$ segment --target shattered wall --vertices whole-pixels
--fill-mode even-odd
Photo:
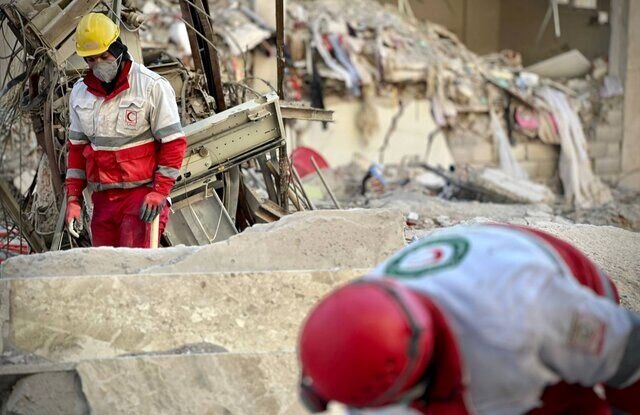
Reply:
[[[622,172],[622,162],[623,116],[622,97],[615,97],[603,100],[590,121],[583,126],[587,140],[589,157],[594,172],[607,183],[615,183],[620,179]],[[476,114],[467,128],[456,128],[450,132],[448,143],[455,161],[459,163],[478,166],[499,164],[489,125],[489,117],[484,114]],[[544,143],[537,139],[531,139],[517,132],[513,132],[514,144],[512,148],[515,157],[532,179],[552,185],[558,185],[558,160],[560,152],[559,146]]]
[[[455,161],[460,164],[469,164],[475,166],[498,166],[498,157],[493,141],[492,133],[489,126],[490,120],[486,114],[477,114],[474,118],[469,128],[457,128],[451,131],[448,142]],[[542,143],[539,139],[531,139],[522,135],[515,134],[515,144],[511,147],[516,159],[526,171],[530,178],[537,181],[553,184],[557,181],[557,171],[559,152],[559,146]]]
[[[327,97],[325,103],[328,109],[335,111],[334,116],[335,122],[323,127],[322,123],[297,123],[289,137],[298,145],[305,145],[313,148],[326,158],[330,166],[335,167],[348,164],[352,161],[355,153],[371,161],[378,162],[386,133],[399,110],[398,101],[392,98],[379,97],[373,100],[373,109],[378,127],[369,134],[365,135],[359,130],[356,121],[358,112],[361,111],[362,103],[355,99],[348,99],[341,97]],[[423,160],[427,150],[427,136],[437,128],[430,114],[430,104],[426,99],[405,102],[405,110],[398,119],[397,127],[390,136],[383,155],[384,163],[400,163],[405,157],[416,156]],[[442,136],[439,136],[432,146],[428,159],[430,163],[447,168],[454,160]],[[294,143],[290,143],[294,149]]]
[[[623,123],[623,101],[622,97],[615,97],[608,100],[603,100],[599,116],[594,127],[588,136],[589,140],[589,153],[595,173],[599,175],[602,179],[608,182],[616,182],[620,176],[622,169],[622,160],[621,145],[623,137],[624,126]]]

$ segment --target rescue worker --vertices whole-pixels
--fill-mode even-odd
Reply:
[[[412,407],[420,413],[436,415],[489,414],[611,414],[611,408],[640,414],[640,316],[619,306],[617,290],[611,280],[573,246],[549,234],[528,228],[497,225],[449,227],[407,246],[361,279],[335,290],[318,303],[304,322],[299,341],[299,353],[302,374],[300,389],[302,400],[312,412],[322,412],[330,401],[337,401],[354,408],[373,408],[395,404]]]
[[[70,125],[68,135],[68,159],[66,179],[67,197],[66,221],[68,232],[76,238],[82,225],[82,192],[86,185],[92,190],[93,213],[91,223],[93,246],[148,247],[150,242],[150,223],[160,214],[160,235],[168,219],[168,196],[179,172],[186,147],[186,141],[181,125],[173,89],[167,80],[132,60],[119,36],[120,28],[106,16],[98,13],[89,13],[79,21],[76,31],[76,53],[87,61],[89,69],[85,77],[74,84],[69,101]]]

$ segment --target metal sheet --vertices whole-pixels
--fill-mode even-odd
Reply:
[[[178,187],[183,187],[209,174],[222,171],[234,160],[245,158],[250,154],[255,156],[257,151],[261,152],[268,148],[275,148],[283,145],[283,126],[278,104],[277,94],[271,93],[260,99],[247,102],[223,112],[189,125],[184,128],[188,144],[180,174],[177,180]]]
[[[172,209],[169,222],[165,231],[164,235],[170,242],[173,246],[181,244],[188,245],[205,245],[227,239],[238,233],[231,219],[215,191],[210,198],[202,199],[202,195],[197,195],[185,201],[180,209]]]

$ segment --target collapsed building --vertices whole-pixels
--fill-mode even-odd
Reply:
[[[0,101],[3,120],[12,127],[4,133],[2,197],[7,259],[0,266],[0,395],[2,414],[243,413],[305,414],[295,392],[298,374],[295,344],[299,324],[311,305],[332,288],[360,276],[400,247],[434,229],[460,223],[500,222],[536,226],[579,246],[617,282],[624,307],[640,310],[638,200],[615,187],[621,172],[605,173],[599,161],[621,156],[622,141],[611,138],[621,119],[619,87],[596,63],[580,71],[580,78],[561,82],[523,67],[519,55],[510,51],[481,56],[469,50],[454,33],[435,23],[418,23],[406,1],[391,5],[365,1],[288,1],[278,18],[272,2],[118,2],[112,4],[79,1],[0,3],[10,49],[8,66],[26,67],[8,72]],[[77,245],[65,235],[61,220],[67,93],[82,73],[83,63],[73,56],[73,19],[92,9],[110,13],[119,23],[135,58],[167,78],[175,89],[189,146],[173,196],[175,204],[161,250],[90,248],[90,234]]]

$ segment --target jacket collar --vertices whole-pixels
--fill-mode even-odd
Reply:
[[[83,80],[87,87],[89,92],[96,96],[104,98],[105,100],[109,100],[126,90],[130,87],[128,76],[132,65],[132,60],[125,60],[122,65],[115,83],[115,88],[108,94],[100,80],[96,78],[92,71],[88,71]]]

